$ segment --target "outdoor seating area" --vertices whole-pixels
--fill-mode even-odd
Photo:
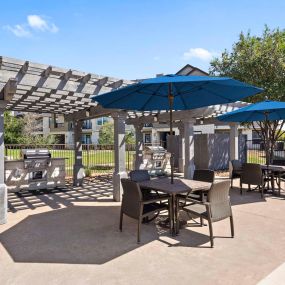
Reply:
[[[243,164],[237,160],[232,160],[230,163],[230,172],[231,186],[235,178],[239,180],[240,186],[240,195],[245,194],[245,191],[250,192],[248,191],[258,190],[260,193],[262,198],[264,197],[264,193],[270,193],[273,195],[280,197],[282,187],[281,182],[285,173],[285,167],[282,165],[268,165],[253,163],[245,163]],[[246,184],[247,188],[245,190],[243,184]],[[252,189],[251,186],[257,186]]]
[[[231,238],[230,221],[226,219],[213,224],[215,249],[211,249],[208,226],[200,227],[199,218],[194,220],[184,213],[180,218],[188,221],[180,230],[179,235],[173,236],[169,234],[169,229],[160,226],[160,221],[166,218],[166,212],[161,212],[157,219],[141,225],[141,241],[137,245],[136,238],[137,224],[134,219],[125,216],[121,233],[119,229],[119,220],[121,204],[113,201],[111,176],[87,181],[80,187],[70,187],[50,193],[41,193],[33,192],[9,195],[9,223],[0,227],[0,261],[3,265],[0,277],[0,282],[9,278],[11,283],[32,283],[39,279],[43,282],[53,282],[66,283],[72,277],[73,282],[88,282],[91,278],[100,283],[109,284],[113,283],[124,284],[133,282],[140,284],[152,282],[159,283],[175,282],[178,274],[186,282],[190,274],[192,282],[208,284],[209,280],[218,284],[223,284],[229,280],[238,280],[238,283],[256,284],[282,265],[285,257],[284,236],[284,216],[280,215],[284,207],[285,193],[283,190],[280,197],[270,195],[262,199],[256,190],[240,196],[238,180],[234,180],[234,187],[230,189],[230,195],[235,227],[235,237]],[[216,177],[216,182],[223,181],[221,177]],[[277,272],[280,279],[283,273]]]
[[[1,2],[0,43],[0,285],[252,285],[285,285],[285,16],[285,1],[186,1],[143,1],[139,0],[111,1],[72,0],[26,1],[15,0]]]
[[[34,100],[33,112],[62,113],[74,126],[74,144],[72,148],[15,146],[8,146],[4,152],[4,142],[0,140],[0,163],[3,167],[2,190],[0,184],[0,262],[6,264],[5,272],[0,278],[7,278],[11,271],[25,269],[26,275],[21,278],[29,280],[31,272],[42,275],[42,267],[38,264],[60,264],[62,269],[55,273],[62,284],[69,279],[69,269],[77,265],[86,265],[81,269],[72,270],[75,280],[97,277],[98,283],[113,283],[117,275],[121,276],[120,283],[133,281],[137,284],[144,283],[145,279],[166,282],[187,270],[194,280],[207,284],[206,280],[223,284],[220,278],[242,281],[252,285],[265,278],[275,268],[283,263],[282,225],[283,221],[277,213],[284,207],[285,193],[284,177],[285,167],[268,163],[271,159],[269,148],[265,146],[264,153],[266,164],[248,163],[246,145],[238,130],[239,115],[243,112],[255,114],[254,104],[235,103],[239,99],[260,93],[261,89],[230,78],[170,75],[134,82],[124,81],[92,75],[88,76],[32,63],[3,58],[4,65],[0,66],[0,74],[6,81],[4,89],[4,104],[8,110],[27,111],[30,105],[30,100]],[[82,145],[82,128],[84,120],[110,115],[114,122],[114,145],[106,147]],[[168,138],[169,150],[159,146],[148,146],[143,143],[142,127],[147,122],[163,121],[172,135],[174,125],[180,130],[175,145],[173,135]],[[217,152],[219,141],[216,136],[211,137],[217,142],[211,144],[213,152],[209,152],[210,137],[201,137],[195,142],[194,126],[213,123],[217,126],[222,125],[229,121],[229,133],[222,152]],[[131,147],[126,145],[126,124],[135,126],[135,144]],[[261,108],[271,108],[270,116],[278,109],[275,102],[265,101]],[[229,168],[229,175],[219,176],[219,172],[215,172],[213,161],[224,171]],[[61,100],[70,100],[70,104],[75,99],[74,109],[63,106]],[[266,254],[256,263],[256,253],[266,249]],[[52,108],[49,101],[54,95],[54,89],[57,97]],[[240,268],[247,268],[244,277],[239,276]],[[138,277],[138,268],[145,268],[145,262],[152,265],[141,271]],[[36,92],[42,92],[45,99],[36,98]],[[12,74],[18,79],[17,83],[11,81]],[[135,98],[142,95],[146,97],[137,102]],[[0,131],[6,132],[0,119]],[[164,275],[175,270],[175,276]],[[208,272],[203,274],[202,268],[209,268]],[[49,86],[42,83],[49,80]],[[28,84],[30,91],[24,91]],[[268,114],[264,123],[268,124]],[[98,95],[101,89],[106,92]],[[127,269],[129,274],[122,276]],[[273,254],[275,260],[269,260]]]

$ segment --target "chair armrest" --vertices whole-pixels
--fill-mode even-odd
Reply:
[[[208,202],[204,202],[189,198],[188,197],[187,199],[188,195],[185,199],[184,197],[183,200],[185,200],[186,203],[186,198],[188,203],[189,202],[191,202],[196,204],[205,205],[203,206],[208,206],[211,204]]]
[[[200,201],[189,197],[189,195],[197,191],[191,192],[193,191],[189,191],[186,196],[187,197],[179,198],[179,196],[177,200],[178,204],[180,199],[181,201],[184,200],[184,206],[188,203],[186,202],[190,202],[189,201],[197,204],[201,204],[205,205],[208,203],[206,202],[202,202]],[[198,191],[201,191],[202,193],[204,192],[208,192],[205,190],[206,191],[200,190]]]
[[[142,200],[141,203],[145,205],[146,204],[148,204],[158,202],[164,201],[168,198],[165,197],[163,198],[159,198],[146,200]]]

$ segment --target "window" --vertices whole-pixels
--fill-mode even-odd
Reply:
[[[92,129],[92,124],[91,120],[87,120],[83,122],[83,124],[82,128],[85,129]]]
[[[146,144],[150,144],[151,142],[151,134],[145,134],[144,137],[144,141]]]
[[[82,143],[85,144],[91,144],[91,135],[89,134],[83,134],[82,137]]]
[[[101,117],[103,118],[98,118],[97,121],[97,125],[101,126],[102,125],[103,125],[110,120],[109,119],[108,117]]]

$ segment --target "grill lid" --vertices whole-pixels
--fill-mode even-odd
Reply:
[[[49,150],[47,149],[22,149],[21,152],[23,158],[26,159],[34,159],[47,158],[51,158],[51,154]]]
[[[148,153],[166,153],[166,150],[161,146],[146,146],[145,148],[145,152]]]

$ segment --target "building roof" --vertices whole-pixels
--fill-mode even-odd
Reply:
[[[189,64],[187,64],[176,73],[178,75],[194,75],[207,76],[210,75],[206,72],[200,69]]]

